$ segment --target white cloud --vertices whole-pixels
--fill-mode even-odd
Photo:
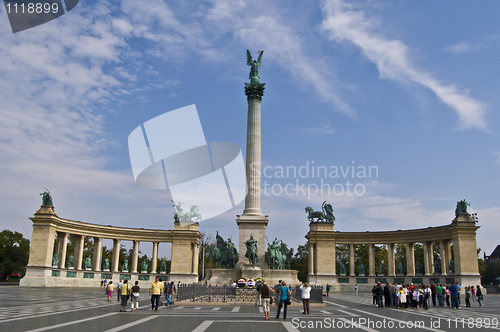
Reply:
[[[408,58],[408,50],[406,45],[398,40],[391,40],[377,34],[374,24],[362,10],[357,9],[354,5],[348,4],[341,0],[329,0],[323,5],[324,18],[322,25],[323,29],[329,33],[329,37],[338,42],[348,41],[358,46],[366,57],[376,65],[382,78],[398,81],[412,81],[420,84],[428,88],[435,93],[437,97],[456,112],[459,117],[460,127],[464,129],[471,128],[486,130],[485,113],[486,106],[466,93],[460,91],[453,85],[447,85],[440,82],[427,73],[415,69]]]
[[[325,123],[315,127],[305,128],[306,131],[312,133],[324,135],[330,135],[334,133],[335,133],[335,129],[332,127],[330,123]]]
[[[467,53],[473,51],[475,47],[472,46],[468,43],[464,41],[462,41],[457,44],[452,46],[446,47],[445,50],[450,52],[457,53]]]

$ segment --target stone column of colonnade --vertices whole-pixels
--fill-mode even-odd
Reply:
[[[387,244],[388,258],[388,276],[395,276],[395,260],[394,247],[394,243],[389,243]]]
[[[433,255],[433,242],[431,241],[425,241],[427,242],[423,242],[424,260],[424,272],[425,270],[424,276],[428,276],[433,274],[433,262],[434,264]]]
[[[441,240],[440,243],[441,266],[441,274],[443,275],[447,275],[448,273],[448,265],[449,264],[445,263],[449,261],[448,256],[448,251],[446,248],[447,244],[448,246],[448,241],[444,240]]]
[[[310,242],[309,244],[309,248],[308,265],[308,275],[311,276],[315,275],[314,262],[315,264],[314,253],[314,243]]]
[[[67,246],[69,233],[65,232],[58,232],[57,240],[58,239],[57,251],[59,258],[58,268],[65,268],[66,255],[67,251]]]
[[[151,273],[156,273],[157,271],[158,250],[158,248],[159,242],[153,242],[152,260]]]
[[[198,273],[198,266],[199,248],[199,243],[195,242],[193,242],[192,245],[192,273]]]
[[[111,272],[120,272],[118,271],[119,263],[119,256],[121,240],[119,239],[113,239],[113,244],[112,261]]]
[[[415,266],[414,247],[414,243],[412,242],[407,242],[406,245],[406,252],[407,272],[407,276],[414,276],[415,274]]]
[[[375,276],[375,266],[374,249],[374,244],[369,244],[369,276]]]
[[[354,246],[353,244],[349,244],[349,275],[351,276],[355,276],[355,255]]]
[[[139,248],[139,242],[138,240],[134,240],[133,243],[132,259],[131,266],[131,273],[137,273],[138,260]]]
[[[81,235],[74,235],[74,268],[77,270],[82,270],[83,255],[84,247],[84,242],[85,236]]]
[[[102,242],[103,238],[99,237],[94,237],[94,244],[92,262],[92,269],[95,271],[100,271],[101,269],[102,246]]]

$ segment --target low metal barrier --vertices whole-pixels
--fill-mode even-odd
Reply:
[[[198,284],[181,284],[177,290],[177,300],[180,301],[205,302],[232,302],[236,301],[241,302],[254,302],[257,295],[257,292],[255,288],[237,288],[226,285],[217,286]],[[311,286],[310,299],[310,303],[323,303],[322,292],[323,288],[320,284]],[[302,302],[302,293],[299,286],[292,286],[290,289],[292,302]]]

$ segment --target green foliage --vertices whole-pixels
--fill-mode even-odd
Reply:
[[[401,263],[403,267],[403,274],[406,274],[407,269],[406,258],[406,244],[404,243],[398,243],[396,244],[395,245],[395,265],[398,265],[396,264]]]
[[[477,249],[478,261],[478,266],[479,274],[482,276],[486,273],[487,269],[487,267],[484,261],[480,256],[481,249],[479,248]]]
[[[298,270],[298,279],[302,282],[307,282],[308,270],[308,258],[309,254],[308,249],[309,247],[307,243],[298,247],[297,251],[293,257],[290,266],[292,270]]]
[[[369,271],[369,246],[367,245],[356,245],[355,248],[355,274],[358,274],[359,270],[359,265],[362,264],[364,265],[365,274],[368,275]]]
[[[349,245],[337,245],[336,248],[336,271],[337,275],[340,275],[340,264],[343,263],[346,267],[346,272],[348,275],[349,271]]]
[[[384,275],[388,275],[388,252],[385,246],[379,246],[375,245],[374,247],[375,267],[375,274],[377,275],[380,273],[379,268],[380,264],[383,262],[384,271]]]
[[[30,241],[24,238],[22,234],[17,232],[12,232],[8,230],[3,230],[0,234],[0,279],[3,280],[15,273],[19,273],[22,278],[25,274],[28,262]]]
[[[496,278],[500,276],[500,261],[495,261],[497,262],[493,262],[486,264],[485,263],[485,267],[484,274],[482,274],[481,283],[484,285],[488,285],[493,284]]]

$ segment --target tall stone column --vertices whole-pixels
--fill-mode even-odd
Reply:
[[[448,274],[447,271],[448,271],[447,266],[448,266],[446,262],[448,261],[447,256],[447,252],[446,248],[447,242],[446,240],[441,240],[440,242],[440,246],[441,264],[441,273],[442,275],[446,275]]]
[[[119,258],[120,246],[121,240],[119,239],[114,239],[113,242],[113,248],[112,267],[112,272],[120,272],[118,271],[119,263]]]
[[[369,244],[369,276],[375,276],[375,265],[374,250],[374,246],[373,244]]]
[[[65,232],[59,232],[57,237],[61,237],[61,240],[59,244],[60,245],[58,249],[59,259],[59,268],[65,268],[66,257],[67,249],[68,237],[69,233]]]
[[[102,246],[102,240],[104,240],[100,237],[94,237],[94,245],[92,262],[94,271],[100,271],[101,269]]]
[[[415,274],[415,267],[414,248],[414,243],[412,242],[407,242],[406,245],[406,250],[407,270],[407,276],[414,276]]]
[[[138,258],[139,250],[139,242],[138,240],[134,240],[133,243],[133,249],[131,267],[131,273],[137,273]]]
[[[153,242],[152,260],[151,273],[158,273],[157,270],[158,252],[158,248],[159,242]]]
[[[76,237],[75,235],[74,254],[74,260],[75,266],[74,266],[76,270],[81,270],[82,268],[83,256],[84,246],[84,242],[85,236],[81,235],[77,235]]]
[[[309,244],[309,248],[308,265],[308,274],[309,276],[313,276],[315,274],[314,271],[314,243],[310,242]]]
[[[351,276],[355,276],[355,255],[354,246],[353,244],[349,244],[349,275]]]
[[[249,239],[251,235],[257,240],[258,254],[258,263],[255,265],[261,268],[267,268],[265,261],[266,244],[265,231],[268,224],[268,218],[262,214],[260,203],[261,187],[261,102],[264,91],[264,84],[252,79],[252,83],[245,83],[245,93],[247,97],[248,103],[247,139],[246,158],[247,195],[245,199],[245,208],[242,215],[237,217],[237,223],[239,227],[239,260],[237,267],[241,269],[249,265],[248,260],[245,256],[246,252],[246,246],[244,242]]]
[[[394,243],[389,243],[387,244],[388,258],[388,276],[395,276],[395,262],[394,247]]]

